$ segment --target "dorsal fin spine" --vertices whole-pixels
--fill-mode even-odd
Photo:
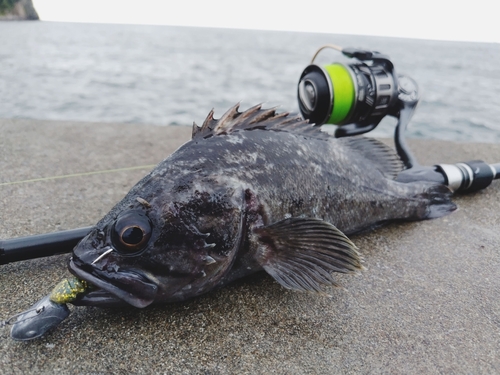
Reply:
[[[194,122],[193,121],[192,132],[192,138],[193,138],[201,131],[201,127],[200,127]]]
[[[276,114],[276,108],[262,109],[261,103],[242,112],[238,111],[240,104],[238,103],[232,107],[217,120],[214,119],[214,110],[212,109],[203,123],[201,128],[193,123],[193,138],[207,138],[216,135],[228,134],[235,131],[260,129],[264,130],[281,131],[289,131],[298,133],[309,134],[315,133],[323,138],[329,137],[321,132],[319,127],[314,127],[298,115],[290,117],[288,112]]]

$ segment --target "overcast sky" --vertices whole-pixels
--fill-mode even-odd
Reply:
[[[42,20],[50,21],[179,25],[274,30],[302,31],[387,36],[445,40],[494,42],[500,43],[500,24],[496,1],[492,0],[459,1],[441,0],[307,0],[249,0],[243,1],[231,0],[84,0],[32,0]]]

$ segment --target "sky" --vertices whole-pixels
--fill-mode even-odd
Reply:
[[[496,2],[492,0],[459,1],[443,0],[301,0],[280,1],[276,0],[139,0],[32,0],[41,19],[45,21],[166,25],[278,30],[385,36],[440,40],[485,42],[500,43],[500,22]]]

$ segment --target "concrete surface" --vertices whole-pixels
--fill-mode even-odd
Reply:
[[[61,325],[41,339],[30,342],[15,342],[9,338],[9,329],[0,329],[0,374],[319,374],[500,374],[500,230],[500,182],[495,182],[488,189],[472,195],[455,197],[460,210],[448,217],[424,222],[393,224],[352,238],[363,253],[367,270],[358,276],[338,276],[343,288],[332,289],[332,298],[286,291],[265,274],[258,274],[203,297],[187,302],[144,309],[105,309],[72,306],[72,314]],[[0,184],[36,178],[154,164],[168,155],[190,135],[189,128],[12,120],[0,120]],[[146,168],[127,172],[107,173],[16,184],[0,185],[0,239],[92,225],[147,172]],[[59,280],[69,275],[65,267],[66,255],[0,266],[0,320],[23,310],[48,293]],[[428,140],[410,142],[421,163],[453,162],[481,158],[488,162],[500,162],[500,144],[458,144]]]

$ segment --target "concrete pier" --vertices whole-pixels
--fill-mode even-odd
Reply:
[[[352,238],[363,254],[366,270],[357,276],[338,275],[342,288],[332,288],[330,297],[287,291],[263,272],[202,297],[185,302],[143,309],[102,309],[90,307],[71,307],[72,313],[60,326],[43,337],[31,342],[16,342],[10,339],[10,328],[0,328],[0,374],[394,374],[500,374],[500,182],[494,181],[490,187],[475,194],[454,197],[460,210],[447,217],[423,222],[392,224]],[[145,173],[190,138],[190,128],[135,125],[0,119],[0,238],[10,238],[94,225]],[[59,280],[70,275],[65,266],[68,254],[0,266],[0,320],[22,311],[48,293]],[[423,139],[409,143],[423,165],[481,159],[491,163],[500,162],[500,144],[461,144]]]

